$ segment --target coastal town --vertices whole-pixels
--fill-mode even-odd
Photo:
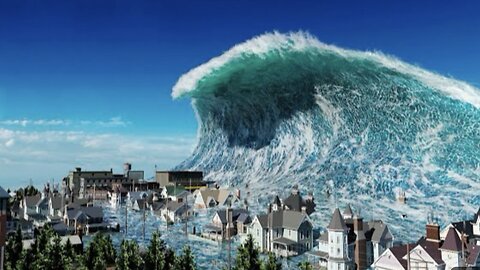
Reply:
[[[53,231],[64,243],[69,242],[77,253],[82,254],[89,244],[85,239],[98,234],[125,235],[131,226],[125,218],[123,223],[105,216],[106,209],[118,209],[121,214],[126,216],[134,214],[145,217],[152,216],[171,226],[184,223],[184,233],[193,239],[217,243],[228,243],[229,252],[232,241],[238,245],[251,240],[259,252],[280,259],[301,257],[311,269],[327,269],[331,270],[354,269],[454,269],[458,267],[468,267],[472,269],[480,266],[480,210],[468,219],[453,221],[444,227],[440,227],[438,220],[432,213],[425,216],[425,233],[413,242],[397,238],[395,233],[382,219],[367,220],[362,217],[360,209],[353,209],[349,204],[342,209],[336,208],[333,212],[321,213],[330,217],[329,224],[315,224],[309,216],[318,210],[313,193],[305,191],[295,184],[286,197],[276,195],[270,203],[258,207],[266,210],[262,212],[252,211],[253,202],[243,195],[240,188],[221,187],[215,182],[204,181],[203,171],[156,171],[153,179],[145,180],[144,170],[132,170],[132,164],[125,163],[123,173],[114,173],[112,169],[103,171],[87,171],[77,167],[58,183],[45,183],[42,189],[37,189],[32,185],[15,191],[0,189],[0,197],[2,209],[0,223],[0,244],[2,248],[2,267],[4,263],[5,248],[20,232],[23,250],[29,250],[38,240],[38,236],[46,226]],[[212,213],[203,222],[196,222],[199,212]],[[229,258],[222,267],[230,269],[233,259]],[[398,199],[406,203],[405,193]]]

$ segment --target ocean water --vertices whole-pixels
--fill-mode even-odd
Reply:
[[[423,233],[428,214],[433,214],[442,224],[472,216],[480,204],[480,91],[469,84],[431,72],[378,52],[364,52],[344,49],[322,43],[308,33],[300,32],[283,34],[275,32],[258,36],[239,44],[181,76],[172,91],[172,97],[190,99],[199,123],[197,144],[193,154],[175,168],[202,170],[206,172],[206,179],[216,181],[225,186],[240,188],[254,210],[263,211],[268,201],[277,193],[286,196],[293,185],[298,185],[303,192],[313,191],[319,209],[312,217],[316,226],[322,228],[326,226],[335,207],[344,207],[348,202],[366,218],[382,219],[388,223],[397,239],[417,239]],[[404,190],[409,202],[405,205],[396,203],[396,195]]]

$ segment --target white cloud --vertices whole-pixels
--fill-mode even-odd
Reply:
[[[58,119],[11,119],[0,121],[0,125],[7,126],[19,126],[23,127],[32,126],[41,126],[45,127],[58,126],[67,126],[80,124],[83,125],[87,125],[103,127],[124,127],[131,124],[131,122],[125,120],[118,116],[111,118],[107,120],[94,120],[96,121],[88,120],[84,120],[78,121]]]
[[[178,164],[191,154],[195,143],[195,136],[175,137],[134,136],[111,133],[96,134],[78,131],[29,131],[0,128],[0,167],[2,167],[2,175],[0,175],[0,185],[7,187],[28,179],[32,178],[39,183],[51,178],[60,179],[67,175],[70,170],[77,166],[93,170],[107,170],[113,167],[115,171],[121,172],[121,167],[124,162],[131,162],[135,169],[145,170],[146,176],[152,176],[155,163],[162,169],[168,169]]]
[[[15,143],[15,140],[12,138],[10,139],[5,142],[5,145],[8,149],[8,147],[12,147]]]

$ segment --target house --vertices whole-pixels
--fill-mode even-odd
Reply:
[[[60,244],[64,245],[69,241],[77,254],[82,254],[83,250],[83,243],[81,238],[77,235],[69,235],[67,236],[61,236],[60,239],[61,239]],[[23,248],[24,250],[28,250],[31,248],[35,241],[35,239],[29,239],[27,240],[23,240],[22,242]],[[54,239],[50,240],[53,241],[53,240]]]
[[[22,201],[21,207],[19,208],[23,209],[23,218],[27,220],[28,220],[28,215],[31,214],[36,214],[37,212],[37,204],[42,198],[40,194],[36,194],[38,195],[30,196],[25,196]]]
[[[407,245],[395,246],[389,248],[380,255],[372,265],[372,269],[377,270],[386,269],[384,270],[391,269],[407,269],[407,260],[405,258],[409,250],[415,248],[416,244],[411,244]]]
[[[313,194],[309,192],[305,198],[302,197],[298,188],[298,185],[294,185],[290,195],[281,202],[277,196],[275,199],[274,204],[280,204],[280,207],[284,209],[293,211],[302,212],[302,209],[305,208],[308,215],[312,214],[315,210],[315,206]]]
[[[52,223],[51,226],[53,230],[54,231],[60,236],[64,236],[73,234],[75,231],[73,227],[68,226],[63,222],[59,222],[55,223]]]
[[[182,186],[167,186],[162,189],[162,190],[160,194],[161,198],[177,202],[182,202],[186,201],[187,198],[190,193]]]
[[[226,189],[204,188],[196,191],[194,195],[195,200],[194,205],[195,208],[210,208],[218,206],[225,207],[234,204],[240,200],[239,192],[233,192]]]
[[[228,208],[217,211],[212,219],[212,222],[204,227],[204,231],[201,235],[207,238],[218,241],[222,241],[238,234],[242,234],[246,233],[246,228],[250,224],[251,220],[249,216],[248,211],[244,209],[237,209]]]
[[[161,210],[161,213],[162,217],[166,219],[169,222],[175,222],[186,218],[192,215],[191,209],[190,208],[186,202],[170,201],[169,202],[165,204],[167,205]]]
[[[480,247],[472,243],[468,244],[458,236],[457,230],[453,227],[449,227],[445,239],[441,239],[440,232],[440,227],[432,218],[426,226],[426,236],[419,239],[416,244],[404,245],[400,247],[394,247],[390,248],[383,253],[375,261],[372,266],[373,269],[385,270],[390,269],[425,269],[448,270],[466,267],[478,267],[480,264],[479,255]]]
[[[145,210],[149,208],[149,205],[146,198],[144,199],[138,199],[133,202],[131,208],[136,211],[141,211]]]
[[[111,190],[109,190],[107,198],[109,199],[110,204],[114,207],[116,207],[124,203],[125,203],[126,197],[127,199],[128,190],[121,185],[119,184],[113,184]]]
[[[7,235],[13,235],[15,234],[17,229],[20,229],[22,234],[23,239],[29,239],[34,237],[34,226],[32,221],[26,220],[22,218],[14,218],[8,221],[7,222]]]
[[[287,257],[299,255],[309,250],[313,247],[313,241],[312,224],[306,213],[302,212],[280,209],[277,211],[272,211],[272,208],[269,208],[269,213],[262,215],[258,215],[254,217],[248,231],[252,236],[254,241],[262,252],[272,252],[279,256]]]
[[[134,191],[132,192],[128,192],[127,195],[127,206],[131,208],[136,201],[140,199],[145,199],[148,197],[148,193],[144,191]]]
[[[382,220],[363,221],[363,218],[358,214],[354,214],[350,206],[348,204],[342,216],[339,209],[335,209],[326,233],[319,236],[318,243],[318,249],[308,254],[317,258],[320,265],[329,269],[353,269],[354,266],[358,269],[365,269],[373,263],[384,251],[393,246],[393,236],[387,226]],[[332,239],[335,239],[332,244]]]
[[[33,222],[34,227],[42,227],[48,222],[48,218],[45,215],[41,214],[34,213],[28,215],[28,220]]]
[[[108,224],[104,223],[103,216],[104,218],[102,207],[93,206],[89,207],[82,207],[77,208],[69,209],[65,212],[64,219],[64,223],[68,226],[74,228],[75,232],[82,231],[87,233],[108,228]]]
[[[63,217],[63,213],[65,200],[64,201],[63,195],[58,194],[54,196],[50,196],[48,200],[48,205],[49,213],[48,213],[50,217]]]

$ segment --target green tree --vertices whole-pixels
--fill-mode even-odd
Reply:
[[[195,270],[196,268],[195,260],[193,254],[192,256],[191,250],[189,246],[185,246],[183,249],[183,253],[179,256],[176,258],[175,269],[178,270]]]
[[[253,240],[252,235],[249,234],[246,240],[238,249],[233,269],[238,270],[261,270],[261,262],[259,258],[259,251],[257,247],[255,247]]]
[[[298,263],[297,267],[298,266],[300,270],[313,270],[313,268],[310,262],[306,261],[305,261]]]
[[[276,257],[274,253],[269,252],[267,260],[262,264],[262,270],[280,270],[282,269],[282,265],[281,263]]]
[[[165,256],[166,246],[163,240],[160,239],[160,237],[159,233],[155,232],[154,232],[149,246],[148,246],[145,258],[145,269],[159,270],[163,270],[165,265]]]
[[[175,262],[176,258],[175,253],[171,248],[167,248],[165,251],[164,256],[165,260],[165,264],[163,269],[166,270],[170,270],[174,269],[175,265]]]
[[[84,259],[85,265],[89,269],[104,269],[108,266],[112,266],[115,265],[116,254],[113,245],[112,241],[109,235],[106,235],[101,233],[97,233],[92,240],[85,253]]]
[[[143,261],[140,255],[138,244],[132,240],[123,240],[121,244],[119,256],[117,258],[117,262],[116,266],[118,270],[139,270],[143,268]]]
[[[22,233],[20,227],[18,227],[15,234],[14,235],[9,237],[7,247],[6,245],[5,254],[5,269],[14,269],[17,264],[21,258],[23,249],[23,245],[22,240],[23,238]]]

